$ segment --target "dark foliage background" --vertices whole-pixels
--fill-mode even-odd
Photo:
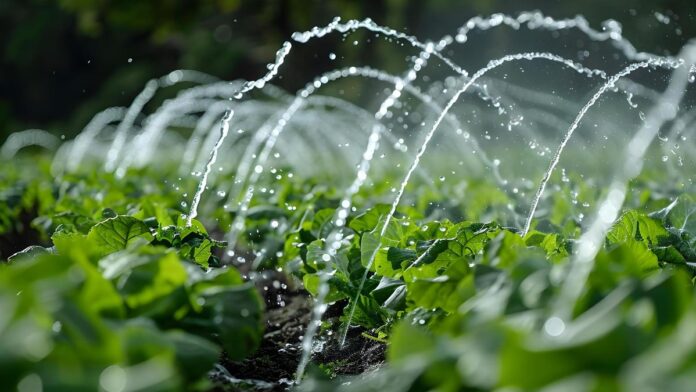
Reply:
[[[107,106],[128,105],[147,80],[178,68],[196,69],[226,79],[259,77],[279,46],[292,32],[328,22],[336,15],[345,19],[370,17],[379,23],[409,32],[423,39],[436,38],[457,27],[474,15],[537,9],[556,17],[568,17],[581,13],[597,26],[603,19],[614,18],[623,24],[625,35],[633,40],[641,50],[674,53],[691,37],[696,36],[696,0],[662,0],[646,1],[612,0],[555,1],[501,0],[359,0],[223,0],[205,1],[181,0],[1,0],[0,7],[0,141],[13,131],[35,126],[68,135],[82,128],[92,115]],[[310,61],[294,69],[292,81],[285,78],[283,87],[293,90],[317,74],[327,60]],[[371,59],[374,67],[393,58],[389,48],[377,51],[372,46],[359,55]],[[670,28],[654,33],[659,24],[654,15],[656,11],[671,17]]]

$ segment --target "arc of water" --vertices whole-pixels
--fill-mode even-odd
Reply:
[[[375,126],[369,137],[367,146],[358,169],[356,177],[341,201],[334,223],[335,227],[328,237],[334,239],[329,242],[327,240],[329,258],[340,248],[343,235],[341,230],[345,223],[352,201],[352,197],[360,188],[366,179],[369,168],[375,152],[379,146],[379,142],[383,127]],[[315,301],[315,309],[319,310],[312,313],[312,317],[303,337],[302,355],[295,376],[297,382],[301,381],[308,363],[315,334],[323,316],[325,306],[324,302],[325,296],[328,291],[329,271],[322,270],[318,273],[320,279],[318,292],[325,294],[316,296]],[[404,80],[400,79],[396,81],[395,87],[387,99],[383,101],[374,118],[379,122],[386,114],[400,96],[405,84],[409,84],[416,78],[417,72],[424,66],[429,52],[422,52],[420,56],[416,59],[412,70],[407,73]],[[429,46],[428,51],[433,49]]]
[[[244,130],[255,128],[255,120],[259,117],[264,118],[278,110],[275,106],[275,102],[271,103],[251,101],[245,101],[233,103],[228,100],[222,100],[211,106],[206,110],[200,118],[187,142],[179,169],[180,175],[188,175],[195,171],[195,168],[204,166],[207,160],[210,151],[216,142],[216,138],[220,135],[212,131],[214,123],[218,122],[226,110],[233,105],[235,112],[235,126],[244,132],[237,131],[238,139],[247,134]],[[229,156],[228,159],[233,157]]]
[[[463,43],[467,41],[469,33],[475,29],[483,31],[495,27],[505,25],[517,30],[523,23],[530,29],[543,28],[547,30],[563,30],[575,28],[594,41],[609,41],[630,60],[639,61],[655,60],[672,61],[680,61],[675,56],[662,56],[651,53],[638,51],[632,43],[622,35],[622,25],[614,19],[605,20],[602,24],[602,31],[592,28],[589,22],[582,16],[578,15],[573,18],[558,19],[545,15],[539,11],[522,11],[515,17],[500,13],[493,14],[487,17],[476,16],[468,20],[459,30],[454,39],[458,42]],[[452,41],[452,36],[446,36],[439,42],[442,47],[449,45]],[[691,65],[688,70],[692,73],[696,72],[696,65]]]
[[[151,100],[159,88],[170,86],[180,82],[209,83],[217,79],[212,76],[197,71],[185,70],[175,70],[160,78],[149,80],[143,90],[136,96],[115,133],[115,137],[107,153],[105,164],[105,170],[110,171],[115,170],[118,163],[118,160],[125,145],[129,131],[147,103]]]
[[[361,163],[355,179],[342,199],[334,220],[335,230],[329,235],[328,250],[328,255],[332,257],[340,247],[343,236],[341,230],[349,213],[353,196],[362,186],[367,177],[371,161],[380,139],[380,130],[376,129],[371,135]],[[376,115],[384,115],[400,95],[404,85],[409,84],[416,78],[417,73],[423,66],[433,48],[429,46],[416,61],[412,69],[408,71],[404,80],[383,103]],[[549,53],[537,53],[536,55],[554,61],[558,61],[575,70],[588,76],[597,76],[606,77],[604,71],[586,68],[580,64]],[[472,77],[450,102],[436,122],[435,128],[439,125],[451,106],[457,98],[471,86],[475,84],[476,80],[486,72],[484,72],[476,78]],[[318,324],[321,318],[322,313],[313,313],[319,319],[312,319],[306,331],[304,338],[310,348]],[[303,353],[295,377],[299,381],[303,375],[304,369],[309,360],[309,352],[307,347],[303,347]],[[357,298],[352,302],[347,323],[341,335],[341,348],[344,344],[351,321],[354,315]],[[409,171],[406,179],[397,195],[396,205],[403,194],[405,185],[415,169],[423,152],[419,150],[415,163]],[[376,255],[377,247],[370,258],[369,265],[360,283],[357,296],[361,292],[372,264]],[[384,235],[389,222],[397,207],[393,205],[387,220],[381,231],[380,238]],[[320,286],[328,284],[328,277],[322,272],[320,276]],[[426,145],[432,137],[432,132],[427,139]],[[316,302],[320,308],[323,302]],[[324,300],[319,296],[315,301]],[[438,47],[438,51],[445,47]],[[466,73],[462,74],[466,79]]]
[[[415,37],[398,31],[388,27],[382,26],[377,24],[369,18],[361,20],[351,20],[341,23],[341,17],[336,17],[333,21],[326,26],[322,28],[315,27],[309,31],[293,33],[292,37],[296,42],[305,43],[314,38],[320,38],[334,32],[346,33],[352,31],[363,29],[395,38],[401,40],[405,40],[413,46],[422,50],[422,52],[428,53],[437,57],[458,73],[466,76],[467,72],[461,68],[448,58],[442,55],[439,50],[435,50],[435,46],[432,42],[424,43],[420,41]]]
[[[122,159],[117,169],[117,173],[122,173],[135,161],[142,165],[147,163],[153,156],[152,152],[156,147],[166,126],[173,117],[173,112],[179,111],[190,112],[207,110],[205,99],[216,97],[225,99],[239,91],[243,83],[239,81],[235,82],[220,82],[199,86],[186,90],[173,99],[168,101],[146,120],[147,125],[143,131],[134,137],[131,143],[139,148],[133,149],[137,154],[131,154]],[[263,93],[272,98],[284,98],[278,88],[269,85],[262,89]]]
[[[192,221],[197,215],[197,211],[200,200],[203,193],[205,191],[208,177],[217,158],[218,151],[229,131],[229,123],[234,114],[234,110],[228,109],[223,116],[220,125],[220,137],[218,138],[216,143],[211,151],[209,159],[206,165],[200,182],[199,183],[197,190],[192,200],[190,211],[186,219],[186,227],[191,227]]]
[[[466,72],[447,58],[441,55],[440,51],[453,41],[443,38],[436,47],[431,43],[423,44],[414,37],[376,24],[370,18],[362,21],[352,20],[342,23],[340,18],[335,18],[333,22],[323,28],[316,27],[309,31],[294,33],[292,38],[297,42],[305,43],[312,39],[322,37],[334,31],[346,32],[362,28],[372,31],[408,41],[414,46],[423,50],[412,70],[407,73],[407,78],[416,78],[416,72],[422,67],[418,63],[431,54],[435,55],[457,72],[466,76]],[[268,65],[269,72],[260,79],[253,82],[248,82],[234,98],[241,99],[245,93],[255,88],[261,88],[276,75],[285,58],[291,51],[291,44],[287,41],[276,54],[276,61]],[[545,19],[542,25],[550,29],[559,29],[568,28],[563,23],[553,24],[554,19]],[[376,148],[379,135],[371,137],[366,152],[367,156]],[[357,182],[364,181],[364,170],[359,170]],[[240,230],[244,222],[233,224],[232,230]],[[242,207],[250,202],[248,195],[241,200]],[[387,99],[387,103],[392,102],[387,107],[392,105],[394,100],[391,96]],[[500,18],[497,14],[489,18],[494,21]],[[400,89],[395,89],[391,94],[400,94]],[[275,127],[271,134],[276,130],[282,131],[282,127]],[[250,192],[253,197],[253,187],[249,187]],[[294,103],[290,106],[295,111],[300,108],[294,108]],[[602,71],[598,71],[597,75],[604,75]],[[475,21],[473,26],[468,29],[476,27]],[[264,162],[260,158],[257,162]],[[229,237],[236,239],[236,235]],[[346,215],[345,211],[339,212]],[[255,169],[260,166],[256,164]],[[352,187],[348,189],[356,189]]]
[[[424,49],[420,57],[415,62],[413,67],[402,80],[395,82],[396,87],[389,97],[384,101],[376,115],[380,120],[400,95],[404,85],[416,78],[417,73],[424,65],[425,61],[433,52],[433,44],[423,44],[415,38],[377,25],[370,21],[350,21],[345,25],[339,24],[340,19],[335,19],[335,24],[323,29],[315,28],[312,32],[296,33],[293,37],[300,42],[305,42],[311,38],[321,37],[335,30],[344,32],[362,27],[371,30],[407,40],[417,47]],[[339,76],[334,71],[319,77],[303,91],[298,92],[298,96],[311,94],[308,89],[315,89]],[[365,155],[371,157],[378,145],[380,128],[376,128],[371,137]],[[351,186],[350,190],[354,193],[359,189],[364,179],[360,173],[366,172],[369,167],[370,158],[362,162],[361,166],[367,166],[358,170],[357,187]],[[451,61],[438,53],[438,57],[459,74],[466,76],[466,72]],[[282,131],[284,125],[280,127],[276,126],[271,132],[268,141],[274,143],[276,138],[271,136]],[[237,173],[242,173],[241,178],[246,178],[248,168],[244,166]],[[349,67],[348,74],[357,74],[357,67]],[[242,199],[242,206],[249,203],[249,194]],[[300,109],[293,103],[289,108],[293,113]],[[258,139],[266,139],[266,133],[258,132]],[[244,222],[238,222],[232,229],[239,228]],[[257,159],[257,162],[264,162],[264,159]],[[231,190],[230,195],[237,194]],[[248,188],[253,192],[253,186]],[[227,242],[233,244],[234,240]],[[486,90],[482,90],[484,95]],[[245,159],[243,163],[249,161]]]
[[[290,52],[291,45],[288,41],[283,46],[277,53],[275,63],[269,65],[269,72],[262,78],[256,81],[247,83],[243,89],[239,93],[234,96],[237,98],[241,98],[245,92],[255,88],[260,88],[264,86],[266,82],[271,80],[277,73],[284,60],[285,56]],[[307,39],[311,38],[311,35],[316,35],[314,30],[309,36],[303,35],[301,39]],[[446,46],[446,40],[442,40],[440,46]],[[617,36],[617,30],[612,31],[615,39]],[[499,16],[495,15],[493,19],[495,20],[499,19]],[[461,34],[457,36],[461,41]],[[386,30],[384,33],[387,34]],[[618,34],[620,37],[620,32]]]
[[[383,237],[401,199],[412,174],[426,150],[431,139],[445,116],[457,101],[462,94],[478,79],[490,71],[506,63],[513,61],[542,59],[560,63],[580,73],[588,76],[592,76],[596,74],[603,74],[602,71],[591,70],[571,60],[550,53],[542,52],[529,52],[531,53],[512,54],[489,62],[487,66],[477,71],[461,89],[451,98],[438,118],[425,137],[423,144],[419,149],[414,160],[401,183],[394,201],[391,206],[389,213],[385,217],[384,222],[379,232],[379,239]],[[379,247],[378,245],[371,253],[364,273],[358,288],[356,297],[351,302],[349,314],[345,327],[341,335],[341,345],[344,344],[350,324],[354,315],[358,298],[361,293],[370,270],[376,257]]]
[[[115,171],[116,175],[120,177],[124,175],[129,167],[134,164],[141,166],[147,163],[152,156],[152,151],[157,144],[163,132],[168,126],[175,116],[193,112],[202,111],[219,101],[217,99],[203,98],[190,101],[171,101],[161,107],[157,113],[148,118],[146,122],[145,129],[138,134],[130,141],[130,145],[134,146],[129,153],[122,158]]]
[[[303,104],[302,99],[310,95],[321,86],[338,78],[352,75],[371,76],[373,72],[368,69],[363,72],[358,72],[364,68],[350,67],[346,69],[329,72],[317,78],[298,93],[296,99],[281,117],[273,128],[269,130],[270,124],[261,128],[256,134],[246,151],[238,169],[235,184],[243,184],[251,168],[252,157],[261,142],[265,140],[264,144],[249,179],[246,191],[240,202],[237,215],[227,236],[228,244],[227,261],[232,254],[238,234],[243,228],[246,210],[253,197],[255,183],[263,170],[263,164],[279,135],[283,130],[288,121]],[[358,191],[366,179],[371,160],[378,145],[381,134],[380,128],[375,128],[368,141],[368,146],[363,154],[363,159],[359,166],[358,172],[355,180],[348,189],[337,214],[338,218],[335,222],[339,228],[347,217],[351,204],[352,196]],[[417,73],[424,65],[425,61],[429,56],[429,52],[424,52],[421,58],[417,59],[413,67],[400,81],[396,80],[394,92],[383,103],[375,115],[377,119],[381,119],[396,101],[404,87],[416,78]],[[561,62],[581,73],[591,76],[606,77],[604,71],[588,68],[570,60],[546,52],[545,56]],[[487,160],[490,167],[496,167],[487,157],[484,152],[482,157]],[[234,188],[229,191],[230,198],[237,194]],[[478,145],[474,137],[472,144]],[[227,203],[231,204],[232,200],[228,199]],[[503,181],[498,174],[498,180]]]
[[[113,171],[116,167],[120,155],[127,138],[128,132],[145,105],[154,95],[158,87],[158,82],[154,79],[148,82],[145,87],[136,97],[131,104],[124,118],[115,132],[115,137],[107,153],[105,164],[105,171]]]
[[[179,174],[183,174],[191,172],[194,159],[199,151],[199,147],[204,134],[210,130],[215,120],[219,118],[220,114],[226,112],[230,106],[228,102],[221,101],[216,103],[208,108],[201,117],[188,140],[185,148],[179,168]]]
[[[243,184],[247,174],[251,169],[252,156],[260,144],[264,142],[262,149],[259,153],[253,171],[246,182],[246,190],[240,202],[237,215],[227,236],[228,248],[227,257],[230,258],[230,251],[233,251],[239,233],[243,228],[244,221],[249,204],[253,198],[255,185],[263,171],[263,166],[278,138],[291,118],[304,104],[306,99],[317,91],[319,87],[338,79],[353,76],[362,76],[373,77],[381,72],[369,68],[349,67],[328,72],[318,77],[312,82],[307,84],[304,89],[298,92],[296,98],[281,116],[279,120],[271,119],[267,126],[262,127],[255,135],[254,139],[249,145],[241,161],[237,174],[236,184]],[[396,98],[386,99],[387,105],[382,105],[375,116],[378,121],[385,115],[389,107],[394,104]],[[370,154],[370,160],[376,148],[377,138],[373,135],[381,130],[374,129],[368,142]],[[230,192],[230,198],[237,194],[234,188]],[[400,82],[401,87],[397,90],[399,96],[404,83]],[[274,127],[270,128],[271,122],[276,122]],[[232,199],[228,199],[228,204],[232,202]],[[399,82],[395,80],[397,87]],[[363,182],[365,179],[359,176]],[[383,75],[384,79],[389,79]]]
[[[268,72],[262,77],[253,81],[247,81],[242,87],[234,96],[234,98],[239,99],[243,98],[244,94],[254,89],[261,89],[277,75],[287,55],[291,52],[292,46],[290,42],[286,41],[276,53],[275,61],[267,65]]]
[[[667,88],[657,103],[646,116],[644,123],[629,142],[624,153],[626,159],[623,165],[617,170],[606,197],[598,204],[597,215],[591,225],[581,236],[578,242],[579,245],[571,260],[571,267],[556,301],[553,316],[565,321],[570,320],[573,307],[580,295],[594,264],[594,259],[599,251],[609,230],[616,220],[625,200],[628,182],[640,173],[644,157],[662,125],[676,117],[678,106],[685,93],[690,71],[696,63],[696,41],[692,41],[682,49],[680,56],[683,61],[682,66],[677,67],[671,79]]]
[[[49,132],[41,129],[29,129],[10,134],[3,144],[0,148],[0,156],[4,159],[11,159],[21,149],[32,145],[42,147],[51,150],[57,147],[60,143],[59,139],[56,136]]]
[[[450,34],[445,36],[439,40],[435,46],[431,43],[424,44],[412,36],[375,23],[369,18],[362,20],[349,20],[344,22],[338,17],[324,27],[315,27],[307,31],[294,33],[291,38],[299,43],[305,43],[313,39],[325,36],[335,31],[343,33],[356,30],[361,28],[398,39],[407,41],[413,46],[432,53],[461,74],[465,74],[464,70],[440,54],[443,49],[454,42],[463,43],[467,41],[469,33],[475,29],[484,30],[503,25],[517,29],[524,24],[530,29],[543,28],[549,30],[562,30],[576,28],[591,39],[597,41],[611,40],[618,49],[622,51],[627,58],[634,60],[643,60],[654,57],[662,57],[657,55],[643,52],[638,52],[632,44],[622,36],[621,25],[612,19],[603,23],[604,31],[599,31],[592,28],[585,18],[580,16],[570,19],[555,19],[538,11],[519,12],[517,18],[498,13],[485,17],[478,16],[470,19],[460,28],[454,39]],[[276,53],[275,61],[267,65],[268,71],[264,76],[254,81],[247,82],[234,98],[241,99],[245,93],[256,88],[262,88],[276,76],[292,48],[292,44],[286,41]]]
[[[207,98],[211,99],[217,97],[226,98],[235,93],[241,86],[240,82],[218,82],[199,86],[186,90],[173,99],[166,101],[155,113],[148,117],[143,130],[132,138],[131,144],[138,147],[131,149],[131,153],[125,156],[119,161],[115,163],[116,174],[123,173],[133,162],[146,163],[152,157],[151,152],[156,146],[164,129],[176,111],[183,111],[188,113],[196,111],[203,111],[207,108],[202,102]],[[127,135],[127,131],[123,144]]]
[[[484,149],[482,149],[475,137],[471,136],[463,140],[465,144],[470,144],[473,149],[479,152],[475,156],[481,160],[484,164],[491,168],[496,181],[501,185],[507,183],[500,174],[498,167],[490,158]],[[435,113],[440,113],[442,108],[431,95],[421,91],[418,87],[408,83],[403,83],[403,89],[407,92],[412,95],[428,107]],[[402,80],[398,77],[379,70],[368,67],[356,67],[356,74],[366,77],[375,79],[396,85]],[[454,130],[465,130],[465,128],[456,116],[449,114],[445,118]],[[349,190],[345,196],[344,194],[344,199],[353,197]],[[390,134],[385,134],[382,130],[381,134],[391,138]]]
[[[298,168],[307,163],[306,158],[307,154],[301,152],[303,147],[305,148],[310,144],[315,144],[316,148],[310,149],[307,153],[320,153],[330,164],[328,169],[335,171],[335,175],[343,174],[347,170],[352,170],[355,166],[356,147],[366,140],[375,124],[381,125],[374,120],[374,113],[369,113],[364,109],[349,102],[330,96],[315,95],[307,98],[307,102],[304,110],[297,113],[293,120],[299,130],[306,131],[316,128],[311,134],[299,135],[299,138],[288,138],[282,143],[277,143],[276,148],[285,158],[294,162],[287,162],[291,167]],[[317,128],[317,115],[324,112],[314,112],[310,108],[320,107],[332,110],[330,115],[325,121],[335,121],[335,124],[326,123]],[[334,152],[324,147],[337,142],[339,138],[354,148],[339,148]],[[384,138],[392,145],[399,143],[398,138],[391,133],[383,132]],[[334,131],[351,124],[357,125],[356,132],[341,132],[337,133]],[[419,167],[418,175],[426,181],[433,177]],[[346,166],[342,167],[338,165],[336,152],[340,155]],[[406,155],[408,151],[398,150]],[[455,119],[448,117],[448,122]]]
[[[254,185],[249,185],[239,206],[238,212],[226,237],[228,243],[227,250],[224,254],[223,260],[228,261],[233,254],[233,252],[239,232],[243,229],[244,221],[250,203],[253,197],[255,188],[254,187],[263,171],[263,165],[257,164],[251,173],[249,179],[249,183]],[[303,105],[303,100],[298,96],[281,116],[275,127],[267,134],[266,143],[257,157],[259,162],[265,162],[270,154],[271,148],[266,146],[273,145],[292,115]],[[253,154],[253,150],[248,145],[245,155],[249,155]],[[243,158],[242,163],[249,160]],[[257,135],[262,133],[257,131]]]
[[[206,97],[216,97],[225,98],[237,92],[241,86],[241,82],[233,83],[221,82],[213,84],[201,86],[187,90],[175,98],[166,102],[157,112],[148,118],[146,128],[132,139],[131,144],[137,145],[139,149],[134,149],[135,154],[130,154],[122,159],[117,169],[117,173],[123,173],[134,161],[142,165],[148,162],[152,156],[151,152],[157,145],[167,125],[177,111],[193,112],[198,111],[205,111],[214,103],[210,98],[207,102]],[[272,96],[277,95],[276,88],[269,88],[265,90]]]
[[[94,139],[109,123],[121,120],[126,116],[127,109],[123,107],[115,107],[106,109],[94,116],[81,132],[76,137],[70,150],[69,157],[66,163],[67,170],[72,171],[76,170],[80,165],[85,153]]]
[[[577,28],[593,40],[610,40],[630,59],[655,57],[656,55],[636,51],[632,44],[621,35],[621,27],[616,21],[608,21],[603,24],[606,31],[601,32],[591,28],[586,20],[580,16],[570,19],[556,20],[537,11],[532,12],[522,12],[515,18],[502,14],[494,14],[487,17],[475,17],[470,19],[460,28],[456,38],[456,42],[466,42],[468,33],[474,29],[485,30],[502,25],[507,25],[517,30],[524,23],[531,29],[539,27],[554,30]],[[133,102],[117,131],[112,145],[109,149],[105,163],[106,170],[114,170],[127,136],[128,131],[146,103],[150,100],[160,85],[170,85],[184,80],[205,82],[213,77],[195,71],[177,70],[158,80],[152,79]],[[310,39],[323,36],[335,30],[343,32],[363,28],[400,39],[406,39],[413,45],[425,50],[431,47],[431,44],[422,44],[413,37],[389,28],[378,25],[368,19],[361,21],[352,20],[341,24],[340,19],[336,19],[324,28],[316,27],[310,31],[295,33],[292,38],[299,42],[306,42]],[[252,82],[248,82],[234,97],[241,98],[243,94],[255,88],[261,88],[277,74],[292,46],[288,41],[277,51],[275,62],[268,65],[269,72],[261,78]],[[450,35],[441,38],[433,52],[440,58],[439,52],[454,41]],[[455,69],[463,71],[448,59],[442,59]],[[693,65],[692,72],[696,69]]]
[[[525,236],[529,231],[536,209],[547,184],[557,165],[566,146],[583,117],[587,112],[608,89],[612,88],[619,79],[639,69],[653,66],[658,67],[667,67],[674,68],[682,63],[675,60],[668,60],[653,58],[646,61],[631,64],[618,73],[611,77],[593,96],[580,111],[566,132],[551,161],[551,162],[542,179],[534,197],[524,226],[522,232],[522,236]]]
[[[348,196],[341,201],[341,209],[335,222],[338,228],[343,226],[353,194],[358,190],[366,178],[367,169],[377,147],[382,127],[376,126],[370,136],[366,150],[355,181],[348,190]],[[229,258],[233,251],[239,231],[243,228],[245,214],[254,192],[254,186],[264,167],[257,164],[249,181],[251,185],[247,187],[247,191],[242,200],[228,237],[228,250],[225,254]],[[289,119],[299,108],[302,102],[298,99],[291,105],[268,137],[263,132],[258,132],[259,138],[266,138],[266,142],[257,162],[265,162],[266,157]],[[381,106],[375,117],[378,121],[382,118],[400,95],[406,83],[402,80],[397,80],[394,90]],[[322,85],[339,76],[345,76],[345,71],[338,73],[333,73],[318,78],[304,90],[298,93],[299,98],[306,97]],[[406,81],[411,81],[415,79],[416,73],[424,64],[430,53],[425,51],[416,61],[414,69],[407,74]],[[298,379],[302,377],[304,367],[308,361],[309,350],[305,347],[302,358],[298,367],[297,375]],[[305,335],[305,342],[311,346],[315,329],[316,321],[312,321]],[[335,252],[336,244],[340,244],[339,235],[334,235],[337,240],[333,243],[331,249]],[[358,70],[354,67],[348,68],[348,74],[355,74]],[[321,318],[322,312],[317,312],[315,316]],[[322,301],[319,296],[316,301]],[[318,309],[323,303],[319,302]],[[428,47],[429,51],[433,47]]]

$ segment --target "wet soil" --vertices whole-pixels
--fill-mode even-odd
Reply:
[[[214,391],[286,391],[292,387],[296,369],[301,357],[301,341],[311,316],[312,300],[308,293],[300,288],[298,284],[279,273],[271,272],[256,279],[257,287],[266,300],[266,330],[261,345],[254,355],[240,362],[231,361],[223,354],[219,364],[210,376],[215,386]],[[345,300],[329,306],[323,320],[334,326],[322,331],[316,339],[324,346],[313,354],[309,372],[320,373],[320,376],[330,378],[342,375],[356,375],[379,367],[384,361],[385,345],[363,336],[364,329],[356,327],[350,329],[345,345],[339,349],[338,334],[339,323],[338,319],[346,305]]]

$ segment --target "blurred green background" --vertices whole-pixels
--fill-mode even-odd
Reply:
[[[625,34],[642,50],[660,53],[675,53],[691,37],[696,36],[696,0],[662,0],[648,1],[614,0],[555,1],[447,0],[370,0],[360,1],[338,0],[214,0],[210,1],[176,0],[0,0],[0,141],[11,132],[27,128],[42,128],[70,136],[80,130],[96,112],[109,106],[128,105],[148,80],[178,68],[196,69],[225,79],[254,78],[260,76],[280,45],[292,32],[326,24],[336,15],[345,19],[371,17],[377,22],[415,35],[422,39],[435,39],[454,30],[470,17],[498,12],[514,13],[524,10],[538,9],[549,15],[560,18],[583,14],[597,28],[604,19],[614,18],[623,24]],[[292,80],[285,80],[283,87],[291,90],[311,79],[327,60],[316,60],[292,69]],[[359,55],[373,60],[373,67],[392,57],[389,52],[371,53],[372,47]],[[655,28],[660,26],[654,12],[659,12],[671,18],[670,29],[655,33]]]

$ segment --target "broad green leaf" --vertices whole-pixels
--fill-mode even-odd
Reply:
[[[325,303],[332,303],[345,298],[349,297],[349,290],[345,289],[345,284],[341,284],[340,280],[335,277],[330,277],[326,283],[329,285],[329,291],[325,297]],[[314,296],[318,294],[321,281],[320,275],[315,274],[305,274],[303,277],[303,286],[308,292]],[[337,287],[344,288],[344,290],[337,289]]]
[[[388,246],[384,246],[378,234],[373,232],[366,232],[362,234],[360,250],[361,254],[361,263],[366,269],[372,260],[371,270],[375,272],[378,275],[393,278],[398,277],[400,273],[399,269],[394,267],[392,263],[388,259]]]
[[[101,222],[94,226],[89,232],[87,238],[98,246],[100,254],[105,255],[122,250],[126,249],[130,246],[140,241],[149,242],[153,239],[148,227],[141,221],[135,218],[121,215]]]
[[[177,303],[172,304],[167,301],[177,299],[172,294],[176,290],[182,287],[187,281],[187,273],[182,263],[175,253],[157,249],[148,249],[142,248],[136,251],[126,251],[113,254],[101,260],[99,264],[104,276],[113,282],[131,310],[137,314],[145,313],[155,314],[175,309],[182,305]]]
[[[165,337],[172,345],[175,357],[178,365],[178,369],[185,378],[192,381],[197,381],[204,378],[207,373],[213,368],[219,357],[220,353],[220,349],[209,340],[181,331],[174,330],[166,332]]]
[[[51,250],[43,247],[33,245],[35,246],[30,246],[24,249],[23,250],[12,255],[6,260],[10,263],[20,261],[24,259],[31,259],[39,255],[51,253]]]
[[[693,197],[687,194],[685,194],[680,196],[671,203],[668,206],[652,215],[662,220],[666,226],[690,232],[696,232],[696,202]]]
[[[183,258],[191,260],[206,269],[209,267],[209,260],[212,254],[212,241],[206,238],[197,236],[192,238],[190,234],[188,239],[181,245],[180,254]]]
[[[349,224],[350,228],[359,233],[370,231],[374,230],[377,225],[380,222],[380,218],[385,215],[391,210],[391,206],[384,204],[380,204],[365,212],[352,219]]]
[[[380,306],[380,305],[372,296],[360,295],[357,300],[352,320],[352,324],[360,325],[366,328],[375,328],[384,325],[389,316],[389,310]],[[347,305],[344,309],[344,314],[341,320],[346,323],[348,313],[352,307]],[[355,300],[351,297],[351,301]]]
[[[254,352],[261,342],[264,324],[262,319],[263,305],[261,299],[252,284],[245,284],[232,287],[210,287],[200,293],[203,303],[201,312],[188,314],[182,321],[182,325],[187,326],[189,330],[193,332],[204,333],[211,337],[217,337],[230,359],[239,360]]]
[[[659,247],[653,248],[652,251],[657,257],[659,261],[677,265],[686,265],[686,260],[682,254],[673,246],[669,245],[670,246]]]
[[[189,234],[194,233],[202,234],[206,236],[208,235],[207,231],[201,222],[195,219],[192,220],[190,226],[186,226],[186,219],[180,214],[177,219],[177,227],[180,234],[181,238],[186,238]]]
[[[427,309],[440,308],[450,312],[456,312],[460,305],[466,300],[475,294],[474,278],[468,265],[462,261],[451,265],[444,274],[435,278],[425,279],[417,279],[411,282],[407,283],[407,304],[410,309],[414,309],[420,307]]]
[[[560,261],[569,255],[567,244],[558,233],[552,233],[548,234],[537,231],[530,231],[524,239],[526,246],[535,246],[544,250],[548,258],[554,261]]]
[[[387,357],[390,363],[397,364],[402,363],[407,363],[412,357],[417,356],[427,358],[436,352],[437,346],[434,336],[424,328],[412,325],[404,321],[397,325],[390,337],[390,343],[388,347]]]
[[[664,237],[667,237],[668,233],[665,228],[660,225],[656,220],[632,210],[623,214],[615,224],[607,235],[607,239],[612,243],[620,243],[635,240],[644,242],[649,246],[657,246]]]
[[[90,230],[97,222],[90,217],[68,211],[57,214],[53,216],[53,221],[55,225],[71,225],[76,228],[79,232],[83,234],[87,234]]]
[[[398,248],[396,247],[390,247],[387,252],[387,259],[391,264],[394,270],[398,269],[402,269],[402,263],[406,262],[407,265],[415,261],[418,255],[415,250]]]

